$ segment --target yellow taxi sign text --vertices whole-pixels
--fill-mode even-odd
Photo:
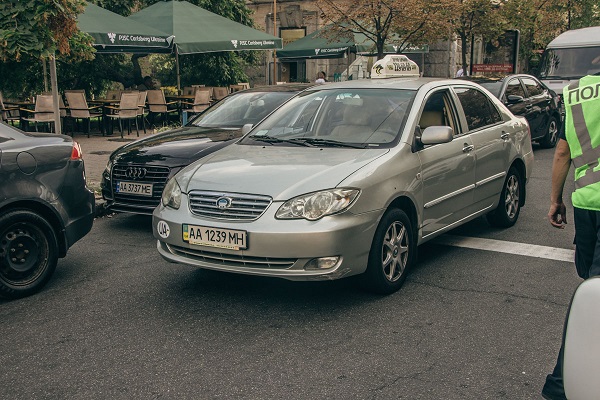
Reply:
[[[419,77],[420,75],[419,69],[417,64],[404,55],[388,55],[374,64],[371,71],[371,78],[373,79],[399,77]]]

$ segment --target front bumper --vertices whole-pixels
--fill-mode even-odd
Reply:
[[[282,203],[276,201],[255,221],[247,222],[201,219],[188,212],[187,199],[184,195],[180,210],[174,210],[160,206],[153,213],[153,234],[158,239],[157,248],[160,255],[169,262],[181,263],[208,269],[254,275],[284,278],[290,280],[330,280],[363,273],[366,269],[372,241],[381,213],[376,211],[358,215],[348,212],[326,217],[316,221],[298,220],[278,220],[273,216]],[[183,229],[182,225],[186,223],[224,229],[245,230],[248,236],[248,248],[244,250],[235,250],[193,245],[183,241]],[[338,263],[327,269],[309,269],[311,260],[324,257],[339,257]],[[167,237],[163,228],[162,237],[158,232],[157,227],[161,221],[167,223],[169,233]]]

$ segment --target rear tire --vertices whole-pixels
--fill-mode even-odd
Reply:
[[[503,228],[512,227],[516,222],[520,212],[520,202],[523,192],[522,179],[517,169],[513,166],[509,170],[500,195],[499,203],[496,209],[489,213],[486,216],[489,223],[493,226]]]
[[[0,216],[0,296],[11,299],[21,298],[32,294],[40,290],[48,281],[56,268],[58,257],[58,248],[56,235],[51,225],[41,216],[31,211],[25,210],[12,210]]]
[[[385,213],[375,233],[369,256],[368,266],[365,275],[365,283],[368,290],[380,294],[389,294],[399,290],[405,280],[409,270],[416,260],[416,236],[409,217],[405,212],[399,209],[392,209]]]
[[[558,140],[559,131],[559,127],[558,120],[554,117],[550,117],[550,120],[548,124],[547,131],[546,135],[539,141],[541,147],[546,148],[554,148]]]

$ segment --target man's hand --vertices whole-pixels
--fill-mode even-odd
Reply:
[[[548,215],[549,220],[552,226],[560,229],[564,229],[564,227],[567,223],[566,211],[566,207],[564,203],[560,202],[561,203],[552,203],[549,210]]]

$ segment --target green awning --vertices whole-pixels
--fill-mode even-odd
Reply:
[[[278,58],[336,58],[343,57],[347,51],[360,54],[377,54],[375,43],[362,33],[342,32],[336,35],[334,40],[327,36],[333,37],[333,26],[327,26],[319,30],[314,32],[285,46],[282,50],[277,51]],[[399,50],[401,41],[392,36],[389,42],[384,48],[384,53],[389,54],[396,54]],[[428,46],[419,47],[410,46],[403,49],[401,53],[417,53],[428,52]]]
[[[125,17],[102,8],[92,3],[88,3],[84,12],[77,17],[77,25],[80,30],[89,34],[94,40],[94,46],[98,52],[113,53],[123,52],[142,53],[164,52],[169,53],[172,51],[172,37],[165,33],[140,22],[130,20]]]
[[[174,41],[178,54],[188,54],[225,51],[256,50],[278,49],[282,47],[281,39],[218,15],[185,1],[160,1],[138,12],[131,15],[128,19],[133,21],[142,22],[175,37]]]

